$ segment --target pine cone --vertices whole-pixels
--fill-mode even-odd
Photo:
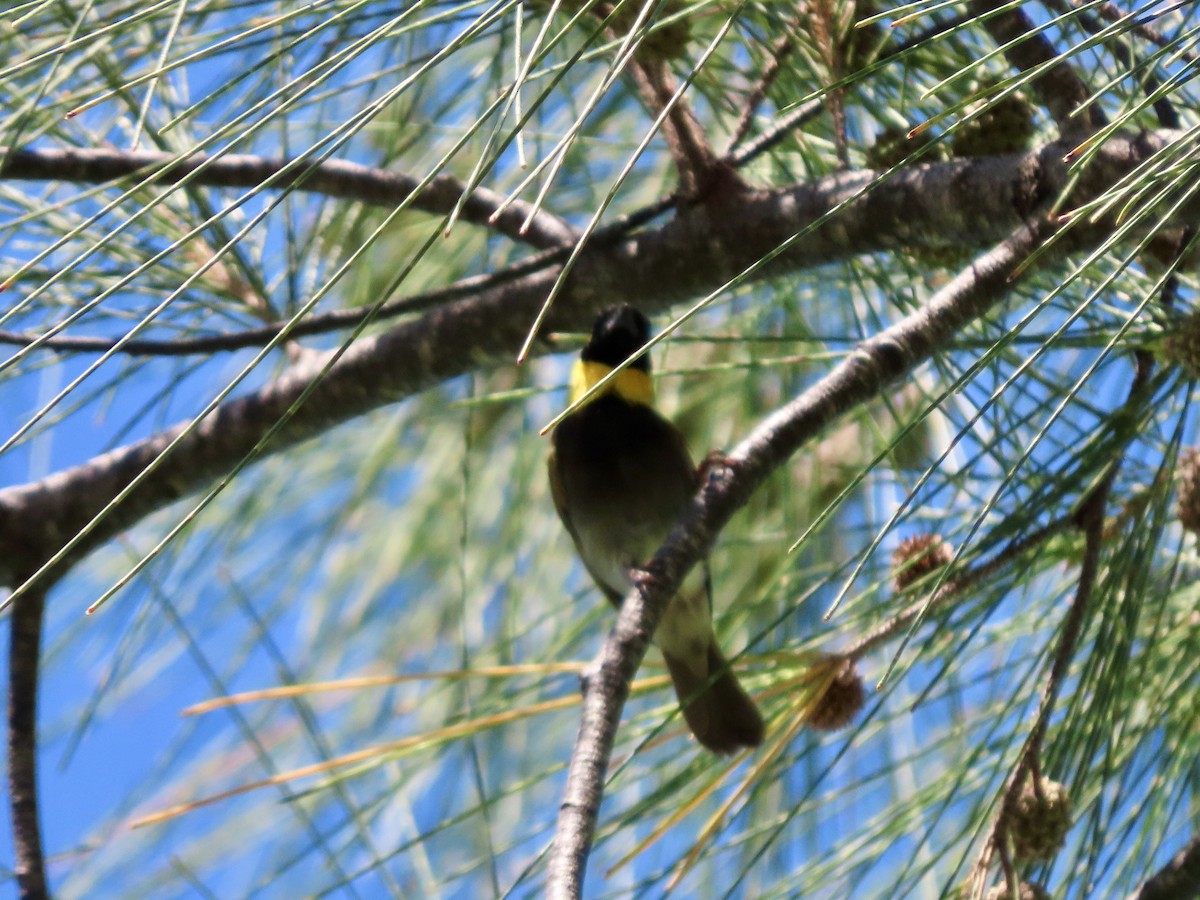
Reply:
[[[848,660],[842,662],[839,670],[822,695],[808,713],[806,723],[812,728],[823,731],[832,731],[840,729],[850,724],[866,703],[866,691],[854,661]]]
[[[906,538],[893,553],[892,562],[895,591],[901,592],[927,575],[949,564],[954,556],[954,548],[938,534],[927,533]]]
[[[1179,319],[1174,328],[1163,340],[1161,354],[1164,359],[1182,369],[1189,378],[1200,379],[1200,312],[1194,312]]]
[[[1182,448],[1176,467],[1177,493],[1177,516],[1180,523],[1185,529],[1200,536],[1200,447]]]
[[[865,150],[865,157],[868,167],[877,170],[885,170],[900,164],[910,165],[936,160],[940,156],[928,153],[915,160],[908,159],[911,155],[931,143],[932,137],[926,129],[909,138],[907,130],[894,126],[887,126],[876,134],[873,144]]]
[[[952,155],[959,158],[1008,154],[1026,150],[1035,131],[1034,109],[1031,103],[1020,93],[1015,92],[996,100],[982,99],[967,110],[983,109],[976,117],[961,125],[953,132],[951,144]]]
[[[1064,785],[1047,778],[1039,779],[1035,790],[1034,779],[1026,780],[1019,796],[1007,813],[1007,828],[1012,840],[1014,856],[1019,861],[1051,861],[1064,843],[1071,826],[1072,805]]]

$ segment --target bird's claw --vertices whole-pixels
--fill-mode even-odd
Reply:
[[[697,467],[696,471],[698,483],[703,484],[707,481],[710,475],[721,469],[733,470],[735,463],[723,450],[713,449],[703,458]]]
[[[634,567],[630,571],[630,577],[634,586],[638,588],[640,592],[645,593],[655,589],[659,584],[659,578],[652,572],[647,569]]]

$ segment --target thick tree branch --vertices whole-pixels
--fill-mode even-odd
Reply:
[[[665,607],[688,571],[710,550],[718,533],[770,474],[802,446],[847,411],[876,395],[881,389],[907,375],[946,344],[959,330],[988,311],[1010,289],[1013,270],[1038,246],[1043,235],[1037,226],[1022,226],[1016,234],[980,258],[934,296],[923,308],[860,344],[856,351],[800,396],[770,416],[728,456],[728,465],[714,468],[697,497],[648,567],[654,577],[643,581],[624,599],[618,619],[587,679],[582,715],[548,868],[548,896],[560,900],[579,897],[597,821],[607,767],[629,685]]]
[[[1060,157],[1074,145],[1054,143],[1028,153],[913,167],[872,188],[870,198],[839,211],[839,221],[816,233],[822,242],[795,248],[774,263],[772,269],[793,270],[823,261],[807,248],[821,247],[826,260],[895,247],[972,248],[1000,239],[1041,199],[1064,188],[1066,171]],[[655,261],[681,251],[674,264],[704,252],[703,242],[735,248],[745,267],[754,262],[753,252],[768,253],[822,213],[871,186],[874,172],[844,173],[792,187],[736,196],[713,216],[688,210],[681,221],[622,243],[620,239],[642,219],[620,222],[597,232],[579,264],[587,272],[612,252],[631,250]],[[474,276],[440,289],[387,301],[377,310],[372,306],[330,310],[295,324],[288,335],[298,338],[352,327],[371,314],[377,322],[455,302],[490,296],[517,299],[567,255],[569,248],[555,247],[489,275]],[[120,351],[130,355],[175,356],[211,353],[264,345],[279,335],[286,324],[281,322],[243,331],[175,339],[129,341]],[[1127,135],[1110,141],[1085,178],[1079,193],[1087,194],[1110,182],[1175,138],[1176,132],[1166,130],[1134,138]],[[652,265],[634,263],[628,278],[631,294],[652,311],[667,305],[655,299],[661,279]],[[58,335],[41,341],[40,347],[71,352],[106,352],[117,342],[114,338]],[[709,282],[695,278],[690,265],[679,270],[679,297],[707,291],[735,273],[726,266]],[[677,234],[691,223],[705,224],[713,234],[698,236],[695,245],[678,247]],[[40,338],[34,333],[0,331],[0,344],[27,346]],[[738,240],[742,227],[758,230],[753,240]],[[648,218],[660,211],[661,204],[646,211]],[[1197,214],[1191,206],[1181,214],[1182,218]],[[731,166],[743,163],[741,156],[728,159]],[[882,211],[886,222],[871,218]]]
[[[1200,837],[1193,837],[1186,846],[1175,855],[1169,863],[1148,879],[1136,893],[1130,896],[1129,900],[1190,900],[1200,895]]]
[[[233,154],[213,158],[201,153],[180,159],[166,152],[95,149],[24,149],[8,151],[0,147],[0,179],[88,183],[101,183],[138,175],[145,177],[161,169],[153,182],[172,185],[204,166],[190,184],[209,187],[254,188],[271,179],[272,189],[290,188],[378,206],[395,207],[415,193],[413,208],[436,214],[450,213],[466,188],[453,176],[439,176],[420,189],[420,179],[335,159],[316,163]],[[540,210],[534,215],[527,230],[521,229],[532,208],[522,201],[511,201],[494,223],[490,219],[505,197],[480,187],[470,193],[459,216],[463,220],[490,227],[511,238],[541,248],[554,247],[575,239],[575,229],[551,214]]]
[[[650,313],[716,288],[745,271],[751,280],[818,265],[856,254],[909,246],[966,246],[1000,239],[1064,186],[1068,174],[1062,158],[1067,145],[1056,143],[1027,154],[919,166],[901,170],[883,184],[870,172],[842,173],[782,191],[746,194],[729,206],[688,208],[670,223],[609,247],[597,247],[582,254],[546,325],[549,330],[583,330],[599,307],[633,298]],[[307,398],[265,450],[269,454],[457,375],[510,362],[558,272],[549,268],[488,288],[350,346],[316,382],[332,356],[314,354],[269,386],[221,405],[157,464],[157,471],[71,550],[64,563],[233,468],[307,391]],[[182,425],[37,482],[0,491],[0,583],[12,583],[12,568],[51,558],[184,431]],[[1102,188],[1175,136],[1167,132],[1109,142],[1083,175],[1080,195]],[[767,264],[759,261],[784,246]],[[544,340],[537,353],[552,349]]]

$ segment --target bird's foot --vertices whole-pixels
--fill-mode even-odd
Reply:
[[[634,586],[638,588],[640,592],[644,594],[657,588],[660,584],[660,580],[658,576],[647,568],[634,567],[630,569],[630,578]]]
[[[700,462],[696,470],[698,484],[704,484],[712,474],[722,469],[732,470],[735,466],[734,462],[723,450],[712,449]]]

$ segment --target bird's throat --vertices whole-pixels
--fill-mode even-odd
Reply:
[[[612,393],[629,402],[653,406],[654,396],[653,382],[649,374],[640,369],[626,368],[610,381],[602,391],[592,396],[594,399],[607,393]],[[586,360],[577,360],[571,373],[569,397],[572,404],[579,400],[588,390],[598,383],[612,371],[612,367],[602,363]]]

